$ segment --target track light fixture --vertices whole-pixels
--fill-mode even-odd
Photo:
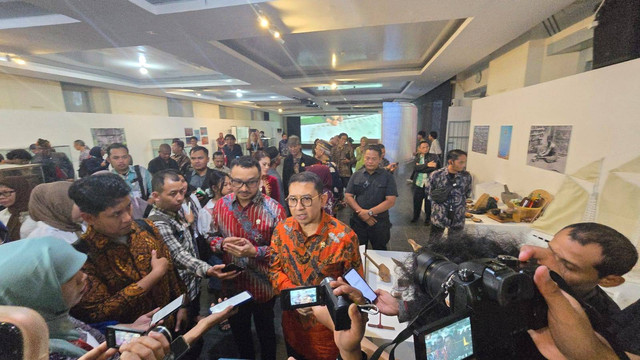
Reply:
[[[283,44],[284,44],[284,40],[282,39],[282,35],[280,31],[274,26],[268,18],[261,10],[258,10],[258,19],[257,17],[258,22],[262,28],[267,29],[268,31],[278,43]]]

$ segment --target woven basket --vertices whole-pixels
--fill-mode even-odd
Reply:
[[[541,215],[544,210],[554,198],[550,193],[544,190],[540,189],[533,190],[528,196],[530,200],[533,197],[540,197],[542,200],[541,206],[536,208],[528,208],[515,205],[515,210],[513,215],[514,221],[519,222],[533,222]]]

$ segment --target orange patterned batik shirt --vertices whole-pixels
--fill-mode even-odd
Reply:
[[[284,289],[301,286],[317,286],[325,277],[330,276],[336,279],[354,267],[362,276],[363,270],[359,249],[359,243],[355,232],[345,224],[323,212],[322,219],[315,233],[307,237],[296,220],[292,216],[277,225],[271,240],[271,257],[269,275],[272,284],[277,294]],[[313,315],[302,316],[296,310],[283,311],[282,323],[285,340],[294,350],[309,359],[322,359],[337,358],[338,350],[334,343],[333,332],[317,322]]]

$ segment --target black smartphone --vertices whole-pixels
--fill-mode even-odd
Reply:
[[[233,263],[229,263],[231,264],[227,264],[221,271],[224,273],[235,271],[239,271],[240,272],[245,270],[245,268]]]
[[[373,290],[362,277],[355,269],[352,269],[343,275],[343,277],[348,284],[357,289],[362,293],[365,298],[367,298],[372,304],[377,298],[377,296]]]
[[[300,287],[282,290],[280,295],[281,299],[282,310],[288,310],[319,305],[324,305],[324,296],[322,286],[308,286],[306,287]]]
[[[107,344],[109,348],[118,348],[134,339],[139,337],[143,335],[146,331],[139,330],[118,326],[107,326],[106,330],[106,334]]]

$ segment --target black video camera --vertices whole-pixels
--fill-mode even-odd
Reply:
[[[547,325],[547,305],[533,281],[533,275],[538,264],[522,263],[516,257],[501,255],[494,259],[475,259],[458,265],[438,254],[427,251],[417,256],[414,279],[426,293],[435,298],[445,291],[449,297],[449,303],[455,322],[469,315],[474,354],[478,359],[489,358],[531,358],[522,351],[537,353],[526,331],[530,329],[538,329]],[[424,344],[426,336],[430,335],[434,324],[423,324],[418,318],[415,343]],[[472,339],[464,339],[468,344]],[[418,353],[416,358],[423,358]]]
[[[281,302],[282,310],[290,310],[319,305],[326,305],[334,324],[335,330],[343,330],[350,329],[351,323],[348,312],[348,309],[351,302],[346,296],[337,296],[333,294],[333,290],[330,285],[330,281],[336,281],[331,277],[327,277],[321,281],[321,285],[317,286],[298,287],[281,291]]]

